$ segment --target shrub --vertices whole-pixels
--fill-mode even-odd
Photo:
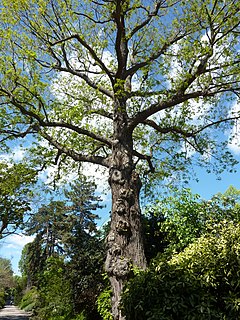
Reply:
[[[103,320],[113,320],[113,318],[111,314],[111,297],[112,293],[111,289],[108,288],[102,292],[99,296],[97,301],[98,307],[98,311],[100,315],[101,315]]]
[[[34,287],[33,287],[25,293],[21,301],[19,306],[20,308],[25,310],[26,311],[33,311],[38,301],[38,293],[36,288]]]
[[[0,309],[4,307],[5,303],[5,293],[2,289],[0,292]]]
[[[200,238],[190,245],[182,252],[169,257],[162,255],[157,257],[148,271],[139,273],[135,278],[129,281],[125,289],[122,299],[123,309],[127,320],[159,320],[182,319],[196,320],[219,319],[235,320],[240,318],[240,293],[239,289],[240,281],[240,224],[224,221],[211,227],[208,233]]]
[[[37,314],[40,319],[49,320],[73,320],[73,309],[72,296],[70,284],[67,278],[65,267],[63,259],[55,257],[52,257],[47,260],[46,268],[43,273],[41,277],[41,282],[39,291],[40,299],[40,304],[37,310]]]

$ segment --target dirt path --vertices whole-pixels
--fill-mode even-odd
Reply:
[[[0,320],[29,320],[30,314],[31,313],[23,312],[25,311],[19,309],[18,307],[14,306],[7,306],[0,310]]]

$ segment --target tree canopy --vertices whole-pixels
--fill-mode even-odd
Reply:
[[[3,308],[7,300],[11,301],[9,300],[12,298],[11,295],[11,289],[12,289],[14,285],[13,272],[11,262],[9,259],[4,258],[0,257],[0,309]]]
[[[144,1],[50,1],[29,1],[19,0],[12,3],[8,1],[2,1],[1,14],[1,85],[0,89],[2,114],[1,133],[3,140],[37,134],[48,141],[51,147],[47,149],[41,158],[43,145],[36,148],[41,161],[46,161],[47,156],[55,157],[56,163],[63,165],[64,161],[90,162],[110,167],[111,148],[116,142],[114,136],[114,99],[122,99],[128,103],[121,112],[126,113],[127,123],[126,131],[133,132],[135,158],[149,163],[151,169],[161,174],[181,169],[179,162],[189,160],[188,153],[192,148],[202,154],[201,162],[217,152],[215,138],[209,131],[211,127],[219,128],[230,127],[239,116],[231,107],[230,99],[236,99],[239,92],[239,59],[237,38],[239,33],[238,2],[234,0],[227,4],[222,1],[156,1],[151,4]]]

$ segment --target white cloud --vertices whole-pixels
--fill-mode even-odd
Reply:
[[[11,160],[15,161],[16,162],[20,161],[24,158],[25,154],[25,150],[20,146],[17,146],[11,149],[11,153],[5,153],[0,155],[0,161],[4,161],[9,162]]]
[[[97,188],[96,192],[98,192],[101,194],[106,193],[107,191],[106,198],[107,200],[109,197],[109,193],[108,174],[108,170],[98,165],[93,164],[89,163],[84,163],[82,166],[82,171],[84,175],[88,176],[93,178],[97,186]],[[103,196],[102,199],[104,200]]]
[[[18,248],[15,244],[9,243],[10,244],[6,244],[5,247],[5,248],[10,249],[14,249]]]
[[[181,152],[184,152],[186,154],[186,158],[191,158],[196,152],[195,148],[188,143],[187,142],[183,142],[182,149],[181,147]]]
[[[29,236],[21,234],[15,234],[8,236],[5,241],[5,246],[9,248],[22,248],[28,243],[32,242],[34,240],[34,236]]]
[[[20,147],[17,147],[13,149],[13,160],[16,161],[20,161],[24,158],[25,154],[25,150],[24,149]]]
[[[238,119],[239,120],[235,120],[235,123],[232,129],[229,134],[229,138],[228,147],[234,154],[239,155],[240,153],[240,120]],[[229,113],[229,116],[232,117],[240,115],[240,105],[236,100]]]

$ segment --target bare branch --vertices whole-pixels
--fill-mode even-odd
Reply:
[[[208,68],[206,68],[205,72],[212,72],[217,70],[221,70],[223,68],[229,67],[231,66],[240,64],[240,59],[238,59],[234,61],[229,63],[222,63],[216,66]]]
[[[102,108],[98,108],[100,109],[92,109],[90,110],[91,114],[97,114],[104,117],[109,119],[112,120],[113,120],[113,114],[109,112],[108,112]]]
[[[0,134],[6,135],[8,136],[0,140],[2,142],[9,139],[14,138],[23,138],[27,136],[28,134],[32,134],[37,133],[31,125],[25,131],[21,132],[15,130],[7,129],[9,130],[1,129],[0,130]]]
[[[53,68],[57,70],[62,71],[69,73],[73,75],[75,75],[84,80],[91,88],[95,89],[112,99],[114,98],[112,91],[106,89],[101,86],[97,83],[93,81],[85,74],[72,69],[73,68],[67,68],[59,66],[53,66]]]
[[[78,133],[79,134],[92,138],[92,139],[103,143],[106,145],[111,148],[112,146],[112,141],[104,137],[89,131],[90,130],[87,130],[71,124],[63,122],[50,122],[52,121],[47,122],[41,121],[40,124],[43,127],[54,127],[70,129],[71,130]]]
[[[187,131],[175,126],[172,126],[163,128],[158,125],[152,120],[146,120],[141,123],[148,125],[154,129],[158,132],[164,134],[171,133],[175,133],[180,135],[185,139],[187,143],[189,143],[192,147],[200,152],[202,152],[202,151],[197,142],[196,138],[198,134],[202,132],[211,127],[218,126],[222,123],[224,123],[240,119],[240,115],[236,115],[236,116],[229,117],[210,122],[206,125],[202,126],[196,130]],[[194,140],[194,144],[189,140],[186,138],[193,138]],[[143,159],[144,155],[143,157],[140,159]]]
[[[163,1],[161,0],[155,3],[154,9],[153,11],[148,13],[148,17],[140,24],[135,27],[130,33],[127,37],[128,39],[132,38],[134,34],[135,34],[144,27],[149,24],[153,17],[158,15],[159,9]]]
[[[166,109],[170,108],[190,99],[195,98],[202,96],[209,96],[213,95],[213,93],[209,93],[201,90],[200,91],[196,91],[189,93],[183,94],[185,93],[179,93],[179,92],[174,94],[166,100],[164,100],[160,102],[153,103],[150,107],[138,113],[133,117],[129,120],[129,124],[128,127],[130,131],[134,129],[139,123],[143,123],[147,118],[156,113]]]
[[[240,119],[240,115],[238,116],[228,117],[226,118],[217,120],[210,123],[204,126],[203,126],[194,132],[194,135],[196,135],[208,128],[210,127],[217,126],[218,126],[222,123],[236,120]]]
[[[74,11],[72,12],[78,16],[81,16],[86,18],[93,22],[94,23],[99,24],[103,24],[113,21],[112,17],[111,19],[102,20],[101,22],[101,20],[97,20],[93,18],[86,14]]]
[[[168,97],[168,100],[157,103],[153,103],[150,107],[140,112],[134,117],[130,120],[129,129],[133,130],[136,125],[146,120],[150,116],[160,111],[171,107],[179,104],[192,98],[203,96],[210,96],[214,94],[212,91],[206,90],[194,91],[189,93],[185,93],[191,85],[198,77],[206,72],[207,63],[213,53],[212,49],[203,59],[201,59],[200,63],[193,74],[188,73],[185,80],[184,78],[181,83],[175,94],[173,92],[172,97]],[[170,90],[168,93],[171,94]]]

